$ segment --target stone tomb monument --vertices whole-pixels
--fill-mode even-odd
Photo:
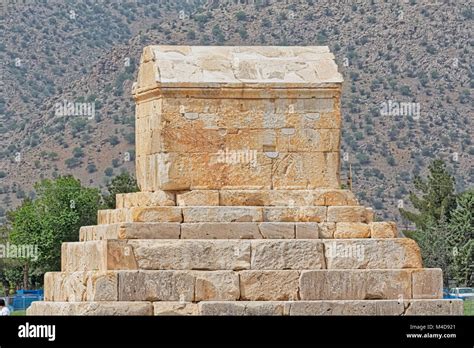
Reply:
[[[133,93],[136,103],[136,169],[140,192],[116,195],[117,209],[98,211],[98,226],[81,227],[79,241],[62,244],[62,271],[45,274],[45,302],[33,302],[27,314],[92,315],[439,315],[462,314],[462,301],[442,299],[442,271],[423,268],[419,248],[412,239],[398,237],[396,226],[393,222],[374,222],[372,209],[359,205],[353,193],[340,188],[339,174],[341,122],[340,104],[342,77],[327,47],[228,47],[150,46],[144,49]]]

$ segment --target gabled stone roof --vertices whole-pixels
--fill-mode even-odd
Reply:
[[[342,83],[343,79],[337,68],[334,57],[327,46],[288,46],[284,47],[266,46],[158,46],[146,46],[142,56],[137,85],[133,88],[135,93],[155,87],[196,87],[200,86],[215,87],[227,86],[232,87],[250,87],[254,86],[277,87],[308,87],[329,86]]]

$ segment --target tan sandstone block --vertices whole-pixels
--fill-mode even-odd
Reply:
[[[404,315],[463,315],[463,300],[443,300],[437,299],[429,300],[415,299],[410,301],[410,306],[407,306]]]
[[[258,226],[260,233],[263,238],[270,239],[295,239],[295,224],[290,222],[291,223],[285,222],[261,222]]]
[[[283,315],[287,306],[284,302],[266,301],[240,301],[224,302],[207,301],[198,303],[200,315],[211,316],[279,316]]]
[[[328,191],[320,189],[315,189],[313,190],[220,190],[220,205],[227,206],[299,206],[313,206],[311,205],[321,206],[325,206],[325,201],[324,194]]]
[[[319,240],[255,240],[251,241],[251,269],[281,270],[290,269],[294,270],[305,269],[321,269],[325,268],[324,247],[323,243]]]
[[[272,271],[240,271],[240,291],[242,300],[246,300],[257,301],[262,300],[266,301],[283,300],[298,300],[298,289],[299,271]]]
[[[414,240],[407,238],[385,239],[369,239],[353,239],[323,240],[325,247],[325,254],[327,265],[327,269],[391,269],[422,268],[422,262],[419,248]]]
[[[327,212],[327,222],[366,222],[367,218],[366,215],[366,211],[365,207],[359,206],[329,206]]]
[[[296,301],[291,303],[290,312],[290,316],[296,316],[321,315],[325,316],[334,315],[354,315],[358,316],[363,315],[376,315],[376,303],[379,301],[359,300],[326,300],[324,301]]]
[[[305,152],[303,153],[279,153],[277,157],[273,160],[272,175],[272,184],[274,189],[305,189],[328,188],[339,188],[339,158],[336,152]]]
[[[184,222],[256,222],[263,221],[262,208],[258,207],[223,207],[221,206],[217,207],[182,207]]]
[[[336,222],[336,230],[334,236],[335,239],[364,238],[370,238],[370,227],[367,223],[349,222]]]
[[[249,222],[215,222],[217,223],[209,222],[203,223],[185,223],[181,224],[181,239],[249,239],[262,238],[257,223]]]
[[[72,316],[70,315],[81,316],[146,316],[153,315],[153,308],[151,302],[142,302],[134,301],[130,302],[110,301],[84,302],[52,302],[34,301],[27,311],[27,315],[41,315]]]
[[[211,272],[203,271],[194,272],[195,280],[195,301],[220,300],[238,300],[240,296],[239,279],[238,274],[232,271],[213,271]]]
[[[318,206],[305,206],[301,207],[263,207],[263,217],[264,221],[271,222],[321,222],[325,220],[326,212],[326,207]]]
[[[132,246],[139,268],[144,269],[157,270],[161,269],[176,270],[229,270],[250,269],[250,242],[245,240],[183,240],[131,240],[127,243]]]
[[[118,233],[117,239],[180,239],[180,223],[159,222],[155,223],[150,222],[144,223],[135,222],[131,223],[127,223],[121,224]]]
[[[329,206],[355,206],[359,204],[355,196],[351,191],[347,190],[327,190],[323,195],[324,201],[324,205]]]
[[[319,223],[319,234],[320,238],[325,239],[333,239],[334,237],[335,232],[336,228],[336,224],[333,222],[321,222],[323,223]]]
[[[198,304],[194,303],[186,302],[161,301],[159,302],[153,302],[154,316],[172,316],[179,315],[179,316],[198,315],[199,313]]]
[[[397,226],[395,222],[371,222],[370,224],[371,234],[371,238],[394,238],[398,237]]]
[[[139,207],[135,208],[131,208],[131,221],[136,222],[182,222],[182,213],[181,208],[175,207]]]
[[[441,269],[421,269],[419,270],[413,270],[412,275],[412,283],[413,299],[443,299],[443,277]]]
[[[319,237],[319,225],[318,223],[308,222],[307,223],[303,222],[296,222],[295,225],[296,233],[295,237],[298,239],[318,239]]]
[[[366,218],[365,222],[370,223],[374,221],[375,214],[372,208],[368,207],[366,209]]]
[[[70,302],[91,301],[117,301],[118,298],[117,291],[118,282],[116,273],[112,272],[72,272],[68,273],[62,272],[49,272],[45,274],[45,301],[66,301]]]
[[[318,270],[316,271],[302,271],[300,279],[300,295],[302,300],[357,300],[380,299],[386,299],[411,298],[411,272],[406,270]]]
[[[176,196],[177,206],[219,206],[219,192],[216,190],[194,190],[188,192],[182,193],[178,193]]]
[[[148,207],[165,206],[176,206],[176,199],[173,193],[160,190],[153,192],[141,192],[118,194],[116,196],[117,208]]]
[[[118,271],[119,282],[118,293],[119,301],[185,301],[189,302],[194,301],[194,285],[195,279],[191,271],[145,271],[142,270],[138,271]]]

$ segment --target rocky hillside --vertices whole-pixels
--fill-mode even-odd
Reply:
[[[399,220],[397,205],[407,204],[407,196],[414,176],[423,172],[432,159],[439,157],[449,162],[460,189],[471,186],[474,180],[473,113],[472,8],[460,1],[370,1],[362,2],[339,0],[273,1],[175,1],[50,1],[3,5],[0,20],[1,91],[0,98],[0,219],[24,197],[34,197],[33,182],[71,172],[85,184],[101,187],[121,170],[134,171],[134,104],[130,93],[142,47],[150,44],[228,45],[328,45],[335,54],[345,81],[343,99],[344,130],[343,135],[343,177],[347,176],[349,163],[353,173],[353,189],[363,203],[374,206],[380,217]],[[89,103],[94,107],[93,114],[69,116],[56,112],[58,103]]]

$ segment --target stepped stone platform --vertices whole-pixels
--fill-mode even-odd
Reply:
[[[98,211],[98,225],[81,227],[78,242],[62,243],[61,272],[50,272],[45,275],[45,301],[33,303],[26,313],[31,315],[462,315],[462,300],[442,300],[443,279],[441,270],[423,268],[419,247],[414,240],[400,237],[394,222],[376,220],[372,209],[360,205],[352,191],[340,188],[339,159],[341,125],[340,102],[342,78],[327,47],[218,47],[151,46],[144,48],[137,80],[133,90],[136,103],[136,168],[140,192],[116,195],[116,209]]]

